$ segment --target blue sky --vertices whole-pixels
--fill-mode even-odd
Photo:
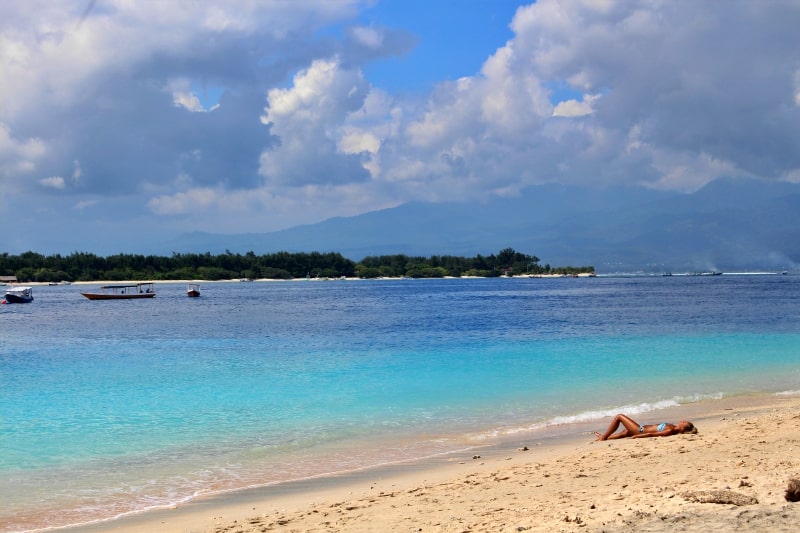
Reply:
[[[800,3],[789,1],[540,0],[536,3],[501,0],[309,0],[128,2],[121,0],[0,0],[0,227],[0,252],[38,251],[44,253],[146,251],[150,242],[176,239],[186,232],[259,233],[397,206],[406,202],[471,202],[493,197],[514,197],[527,188],[548,182],[597,187],[622,185],[691,192],[722,176],[800,182]]]
[[[401,56],[388,58],[365,67],[365,75],[376,86],[400,92],[405,91],[426,92],[431,90],[436,83],[448,79],[452,80],[473,75],[479,71],[488,54],[503,46],[514,36],[509,26],[511,19],[521,3],[517,0],[442,0],[438,1],[422,0],[391,0],[386,2],[379,2],[364,11],[359,18],[360,23],[366,26],[395,27],[403,28],[415,36],[417,40],[413,49]]]

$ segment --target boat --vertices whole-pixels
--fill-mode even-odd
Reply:
[[[13,303],[30,303],[34,300],[31,287],[20,286],[18,287],[13,287],[6,289],[4,298],[1,302],[10,304]]]
[[[156,296],[153,282],[140,282],[142,283],[130,284],[106,285],[100,287],[99,292],[82,292],[81,294],[88,299],[93,300],[113,300],[132,299],[151,298]]]
[[[199,297],[200,295],[199,284],[189,284],[187,288],[187,296],[190,297]]]

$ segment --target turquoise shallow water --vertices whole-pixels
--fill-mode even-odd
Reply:
[[[33,305],[0,305],[0,531],[18,531],[92,521],[191,499],[196,495],[347,470],[477,446],[556,424],[605,418],[622,409],[633,414],[717,396],[800,390],[800,276],[727,275],[617,278],[316,281],[261,283],[205,283],[201,299],[186,299],[184,285],[160,284],[155,300],[93,303],[78,294],[86,287],[36,287]]]

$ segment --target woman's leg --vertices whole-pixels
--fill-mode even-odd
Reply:
[[[617,414],[614,418],[606,431],[603,435],[598,434],[598,440],[610,440],[629,437],[639,432],[639,424],[628,416],[623,414]],[[623,426],[624,430],[618,433],[614,433],[621,424]]]

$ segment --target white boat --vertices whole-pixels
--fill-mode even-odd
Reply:
[[[190,297],[199,297],[200,295],[200,291],[199,284],[189,284],[187,288],[187,296]]]
[[[8,288],[5,292],[5,296],[2,302],[5,303],[30,303],[34,300],[31,287],[18,286],[20,287],[14,287]]]

